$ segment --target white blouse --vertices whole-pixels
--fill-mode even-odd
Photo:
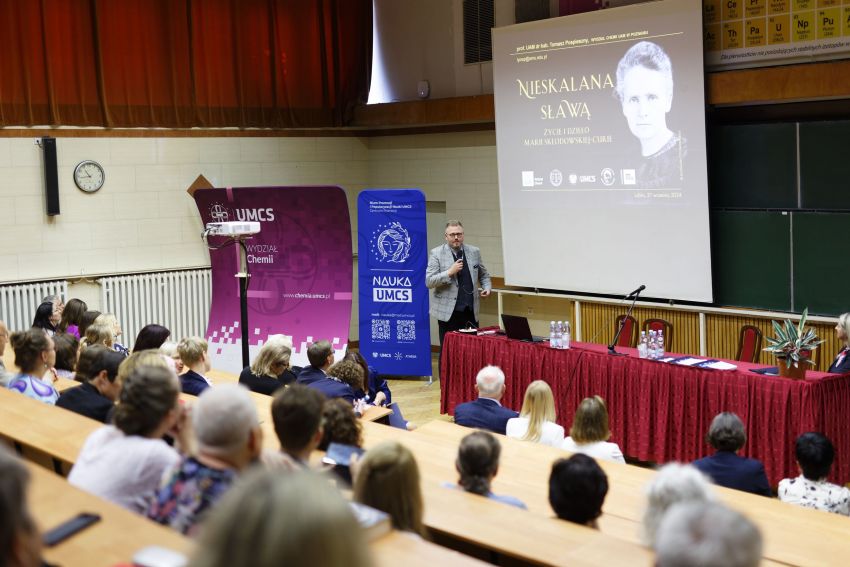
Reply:
[[[553,422],[545,421],[543,427],[541,437],[537,442],[541,444],[556,447],[560,447],[564,440],[565,431],[563,427]],[[506,436],[514,438],[521,439],[525,436],[529,426],[529,418],[525,417],[511,418],[507,421],[506,432]]]
[[[582,453],[596,459],[608,460],[625,464],[624,457],[619,447],[616,443],[601,441],[591,443],[581,444],[574,442],[571,437],[567,437],[561,446],[564,450],[575,453]]]

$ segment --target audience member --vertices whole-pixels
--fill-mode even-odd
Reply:
[[[38,527],[27,506],[27,498],[29,479],[29,474],[25,466],[4,447],[0,446],[0,566],[9,567],[39,567],[43,564],[40,557],[42,545]]]
[[[356,351],[348,351],[342,360],[355,362],[360,366],[366,379],[366,386],[365,397],[368,402],[376,406],[382,406],[392,404],[392,396],[387,381],[381,378],[376,370],[368,366],[367,362],[360,352]]]
[[[297,383],[307,385],[317,381],[327,378],[326,370],[334,363],[334,351],[330,342],[326,340],[322,340],[312,343],[307,350],[307,355],[310,365],[302,369],[298,376]]]
[[[179,376],[182,392],[193,395],[199,395],[212,385],[205,375],[211,370],[211,363],[208,353],[208,342],[200,337],[183,338],[177,345],[177,352],[183,364],[187,370]]]
[[[63,300],[60,295],[48,295],[42,299],[41,303],[49,303],[53,306],[53,310],[55,314],[55,319],[57,322],[61,320],[61,317],[64,310],[65,305]]]
[[[317,449],[326,451],[331,442],[353,446],[362,447],[362,426],[351,404],[341,398],[326,400],[323,407],[323,437]]]
[[[414,533],[424,536],[425,532],[422,521],[423,513],[423,500],[421,491],[419,470],[412,453],[404,446],[396,442],[386,442],[373,447],[358,461],[352,463],[352,476],[354,477],[353,500],[389,514],[395,529]]]
[[[322,416],[325,399],[323,395],[314,389],[298,384],[293,385],[275,392],[272,403],[271,411],[275,432],[281,446],[281,452],[272,454],[267,452],[263,456],[265,463],[271,467],[291,471],[309,468],[309,458],[313,451],[317,448],[323,437]]]
[[[846,312],[839,316],[837,325],[835,326],[836,336],[839,341],[841,341],[842,347],[834,360],[829,367],[828,372],[833,373],[845,373],[850,372],[850,312]]]
[[[603,504],[609,488],[607,476],[593,458],[581,453],[577,453],[566,459],[560,459],[553,464],[549,480],[549,501],[552,508],[560,519],[598,529],[597,521],[602,512]]]
[[[94,322],[100,324],[104,324],[111,328],[113,333],[112,346],[113,350],[121,353],[125,356],[129,356],[129,350],[122,344],[118,342],[118,338],[123,334],[123,332],[116,316],[111,313],[103,313],[96,318]]]
[[[455,463],[459,478],[457,485],[447,486],[460,488],[467,492],[485,497],[506,504],[523,509],[527,508],[523,502],[512,496],[494,494],[491,490],[491,484],[498,472],[500,459],[501,445],[494,435],[484,431],[479,431],[466,435],[461,441]]]
[[[474,401],[463,403],[455,407],[454,420],[457,424],[468,427],[485,429],[496,433],[505,434],[507,420],[518,417],[518,413],[510,409],[502,407],[501,400],[505,391],[505,376],[502,370],[496,366],[486,366],[478,372],[476,379],[476,387],[479,397]]]
[[[146,350],[133,353],[121,362],[118,372],[117,379],[120,384],[123,384],[137,368],[151,366],[173,371],[173,367],[168,361],[167,357],[163,356],[157,350]]]
[[[194,535],[198,524],[234,482],[238,473],[258,459],[262,448],[262,436],[255,404],[245,388],[235,384],[226,384],[204,391],[192,409],[192,427],[197,443],[195,456],[184,456],[179,465],[164,475],[163,481],[147,511],[148,517],[185,534]]]
[[[355,393],[356,389],[352,384],[362,384],[362,370],[357,363],[342,361],[332,365],[326,369],[326,376],[318,380],[309,382],[307,386],[315,389],[321,392],[329,399],[336,398],[340,398],[345,400],[352,405],[355,401]]]
[[[278,334],[269,336],[267,340],[260,349],[252,364],[244,368],[239,377],[239,382],[255,392],[271,395],[280,388],[295,382],[296,376],[290,369],[290,360],[292,349],[291,339],[284,335]]]
[[[248,565],[255,567],[311,567],[324,566],[369,567],[371,563],[367,542],[350,508],[337,491],[323,478],[307,473],[288,475],[285,479],[271,471],[256,471],[232,489],[220,502],[205,525],[189,567],[230,567]]]
[[[12,374],[8,372],[3,361],[3,354],[4,356],[6,346],[9,340],[9,334],[8,329],[4,322],[0,319],[0,387],[7,387],[9,382],[13,378]]]
[[[83,314],[88,310],[87,304],[83,301],[76,298],[72,298],[66,303],[62,312],[60,321],[56,329],[58,333],[67,333],[72,335],[79,340],[81,337],[79,327],[81,323]]]
[[[729,488],[771,497],[772,492],[766,476],[763,464],[758,460],[742,457],[735,454],[746,444],[746,435],[744,424],[735,413],[723,412],[714,417],[710,426],[707,437],[708,441],[717,452],[713,455],[693,462],[694,466],[712,479],[715,484]]]
[[[181,455],[161,438],[167,433],[174,437],[179,448],[187,448],[189,444],[187,413],[178,402],[179,386],[177,378],[170,369],[153,366],[138,366],[123,383],[114,415],[114,425],[107,425],[93,432],[85,442],[67,479],[71,484],[138,513],[143,513],[147,508],[148,499],[157,488],[165,471],[179,463]]]
[[[606,403],[599,395],[583,399],[575,414],[569,436],[563,441],[562,448],[567,451],[582,453],[597,459],[608,460],[621,463],[626,463],[618,444],[607,441],[611,435],[609,428],[609,418]]]
[[[170,331],[164,326],[156,324],[147,324],[139,332],[136,338],[133,348],[133,352],[160,348],[170,335]]]
[[[654,548],[658,527],[665,514],[674,504],[686,502],[704,502],[713,501],[714,497],[710,487],[710,480],[696,468],[689,464],[669,463],[661,468],[647,487],[647,506],[644,512],[642,522],[642,539],[645,544]]]
[[[54,368],[55,372],[58,377],[69,379],[74,379],[77,362],[80,350],[80,342],[74,335],[62,332],[57,332],[53,337],[54,345],[56,354]]]
[[[796,441],[795,456],[801,475],[795,478],[779,481],[778,494],[780,500],[803,507],[816,509],[843,515],[850,515],[850,489],[826,481],[836,454],[832,443],[823,433],[809,432],[799,436]]]
[[[78,371],[78,378],[83,378],[80,386],[65,390],[60,396],[56,405],[98,421],[108,423],[110,417],[121,388],[121,382],[116,379],[118,375],[119,367],[125,359],[122,354],[111,350],[101,345],[96,345],[86,349],[81,353],[79,365],[82,369],[84,376],[80,376]]]
[[[114,345],[114,335],[112,329],[109,325],[95,322],[88,326],[83,340],[85,347],[96,345],[101,345],[106,347],[112,349]]]
[[[557,417],[552,389],[544,380],[534,380],[527,388],[519,417],[508,420],[506,427],[506,436],[511,437],[555,447],[561,447],[564,441],[564,427],[555,423]]]
[[[674,505],[664,516],[658,528],[656,539],[656,567],[756,567],[761,563],[762,549],[762,536],[756,525],[739,513],[719,503],[707,502],[689,502]]]
[[[101,312],[94,310],[87,310],[83,315],[79,327],[79,331],[81,339],[85,337],[88,327],[92,325],[97,319],[101,314]]]
[[[49,302],[44,302],[37,308],[32,325],[33,328],[41,329],[51,337],[56,331],[56,325],[59,321],[54,311],[54,304]]]
[[[39,328],[33,328],[26,331],[12,333],[11,338],[11,344],[15,354],[15,363],[20,370],[20,374],[11,379],[8,385],[9,389],[20,392],[31,398],[54,405],[60,396],[52,384],[45,381],[44,376],[50,374],[55,362],[55,347],[52,338]]]
[[[178,376],[184,373],[186,369],[177,351],[177,343],[172,341],[166,341],[158,349],[159,353],[172,360],[176,372]]]

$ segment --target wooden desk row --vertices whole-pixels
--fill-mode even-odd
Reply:
[[[850,518],[790,505],[777,500],[719,487],[712,487],[720,500],[751,518],[761,529],[765,543],[764,556],[767,561],[795,565],[825,564],[850,553]],[[569,454],[557,449],[499,436],[502,447],[500,470],[493,484],[493,491],[518,497],[526,503],[531,514],[543,518],[551,518],[553,514],[548,502],[548,479],[552,462]],[[603,461],[598,461],[609,477],[609,489],[600,523],[601,533],[638,545],[641,517],[645,504],[645,489],[656,473],[649,469]],[[471,430],[447,422],[433,421],[406,435],[398,435],[367,423],[365,428],[367,446],[392,438],[407,445],[414,453],[427,480],[456,481],[454,463],[459,442]]]

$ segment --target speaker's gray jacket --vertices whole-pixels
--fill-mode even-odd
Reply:
[[[430,314],[440,321],[448,321],[453,313],[459,291],[457,274],[450,277],[447,272],[455,261],[449,244],[444,244],[431,250],[426,271],[426,286],[431,289]],[[476,247],[464,244],[464,256],[468,264],[473,285],[473,299],[475,319],[479,321],[479,309],[480,299],[478,291],[479,286],[485,290],[491,290],[491,278],[481,259],[480,250]]]

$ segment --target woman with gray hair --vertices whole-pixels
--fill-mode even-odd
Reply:
[[[255,405],[246,388],[235,384],[224,384],[204,391],[192,409],[192,424],[197,442],[196,455],[184,456],[179,464],[163,476],[163,481],[147,510],[148,517],[185,534],[193,535],[198,523],[232,485],[239,473],[258,459],[262,448],[262,434]]]
[[[766,496],[771,496],[772,492],[766,476],[764,466],[760,461],[740,456],[736,454],[746,443],[746,434],[743,422],[735,413],[722,412],[713,419],[708,432],[707,440],[717,452],[713,455],[693,462],[694,466],[712,479],[714,483],[720,486]]]
[[[665,514],[673,505],[684,502],[706,502],[715,500],[710,488],[710,480],[692,465],[677,463],[669,463],[660,469],[647,488],[647,506],[643,514],[641,540],[647,545],[654,548],[658,528]]]
[[[838,322],[835,328],[837,338],[843,343],[843,347],[827,371],[831,373],[845,373],[850,372],[850,312],[846,312],[839,316]]]

